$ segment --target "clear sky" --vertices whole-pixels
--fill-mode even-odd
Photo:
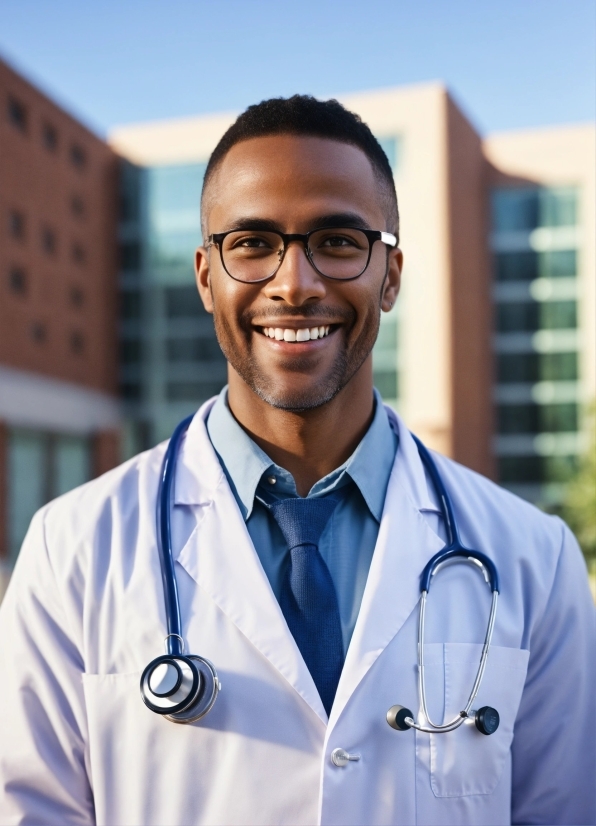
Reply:
[[[241,108],[266,97],[303,92],[323,96],[438,79],[444,80],[481,132],[592,120],[596,113],[596,0],[33,0],[0,0],[0,55],[101,135],[120,124]]]

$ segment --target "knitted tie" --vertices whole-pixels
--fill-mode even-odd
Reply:
[[[270,510],[281,530],[290,550],[290,560],[282,583],[280,605],[288,625],[315,683],[326,711],[330,713],[343,665],[343,649],[341,625],[336,591],[327,566],[318,549],[320,537],[340,498],[330,495],[322,498],[288,498],[270,505]]]

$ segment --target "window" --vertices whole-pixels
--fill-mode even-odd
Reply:
[[[76,242],[72,246],[71,250],[72,260],[79,265],[84,263],[86,258],[84,249],[82,245]]]
[[[76,355],[80,355],[84,352],[85,346],[85,339],[83,334],[79,331],[72,331],[69,336],[69,344],[71,352]]]
[[[138,242],[128,242],[122,244],[120,248],[121,265],[121,269],[125,271],[134,271],[140,269],[140,246]]]
[[[167,359],[171,362],[198,361],[208,361],[221,358],[222,354],[218,343],[215,338],[173,338],[166,341]]]
[[[42,228],[42,247],[47,254],[53,255],[56,251],[57,244],[55,231],[48,227]]]
[[[527,433],[537,433],[539,428],[538,419],[538,409],[537,405],[531,404],[525,405],[501,405],[498,409],[498,432],[502,434]]]
[[[39,344],[43,344],[47,339],[47,327],[43,322],[37,321],[33,322],[30,328],[30,333],[31,337],[35,343]]]
[[[25,237],[25,217],[23,213],[17,210],[10,210],[8,218],[8,229],[9,233],[13,238],[21,240]]]
[[[384,400],[394,400],[398,398],[398,376],[396,370],[374,370],[374,384]]]
[[[58,137],[56,129],[50,123],[44,123],[42,127],[42,143],[46,149],[53,152],[56,151],[58,143]]]
[[[69,154],[70,160],[73,166],[78,169],[81,170],[86,166],[87,160],[86,154],[84,150],[81,146],[77,144],[71,145]]]
[[[556,302],[504,302],[497,305],[497,332],[531,332],[541,329],[574,329],[577,325],[577,306],[575,301],[566,301]]]
[[[538,277],[538,254],[532,251],[525,252],[500,253],[495,256],[496,270],[496,277],[498,281],[531,281]]]
[[[572,381],[578,379],[578,364],[577,353],[543,353],[499,354],[497,362],[498,382],[503,383],[532,383],[540,381]]]
[[[79,218],[83,216],[85,212],[85,209],[83,199],[79,196],[76,195],[71,198],[71,211],[73,215]]]
[[[577,273],[577,254],[576,250],[554,250],[545,252],[539,254],[539,273],[541,277],[549,278],[568,277],[574,277]]]
[[[577,305],[575,301],[562,301],[558,302],[545,302],[541,304],[539,308],[540,324],[540,329],[573,329],[577,327]]]
[[[493,193],[492,202],[492,218],[493,228],[498,231],[506,232],[528,230],[533,230],[538,225],[538,188],[532,188],[516,189],[498,189]]]
[[[69,300],[71,305],[76,308],[81,308],[84,303],[84,292],[80,287],[76,286],[71,286],[69,290]]]
[[[573,187],[556,187],[540,190],[540,197],[539,225],[544,227],[573,226],[577,225],[577,190]]]
[[[122,364],[137,364],[141,362],[142,350],[141,341],[138,339],[125,339],[121,341],[120,348],[120,359]]]
[[[14,97],[10,96],[8,99],[7,113],[9,122],[16,128],[25,133],[27,130],[28,115],[27,110],[23,103]]]
[[[14,293],[22,296],[26,295],[28,286],[26,272],[21,267],[15,266],[10,268],[8,278],[9,290]]]
[[[166,310],[166,314],[168,318],[192,318],[197,317],[205,313],[201,300],[198,294],[196,286],[189,286],[169,288],[165,290]]]
[[[139,383],[133,382],[125,382],[120,385],[120,391],[123,398],[128,401],[139,401],[141,397],[141,388]]]
[[[125,290],[120,293],[121,307],[121,315],[124,320],[138,320],[141,316],[141,294],[137,291],[129,290]]]
[[[572,403],[538,405],[534,404],[502,405],[498,407],[498,425],[499,433],[504,434],[526,433],[533,434],[543,432],[549,433],[568,432],[576,432],[578,427],[578,414],[577,405]]]

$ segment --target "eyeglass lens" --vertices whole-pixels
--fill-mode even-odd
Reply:
[[[284,243],[282,237],[275,232],[242,230],[229,233],[223,240],[221,252],[224,265],[228,273],[237,280],[248,282],[260,281],[272,276],[278,269],[284,253]],[[361,230],[350,228],[319,229],[310,235],[307,252],[314,266],[322,275],[337,279],[349,279],[360,275],[367,266],[369,255],[369,240]]]

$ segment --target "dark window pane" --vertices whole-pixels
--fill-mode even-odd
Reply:
[[[504,354],[499,355],[497,362],[498,380],[503,383],[531,383],[539,381],[569,381],[577,379],[578,373],[577,353],[552,353],[540,354],[536,353]]]
[[[540,323],[539,325],[541,329],[573,329],[577,327],[577,306],[575,301],[564,301],[560,302],[545,302],[540,305]]]
[[[120,349],[121,361],[124,364],[135,364],[140,362],[142,353],[141,342],[139,339],[125,339],[121,341]]]
[[[577,255],[576,250],[554,250],[540,253],[539,258],[539,275],[546,278],[571,277],[576,276],[577,272]]]
[[[171,401],[191,401],[200,402],[218,394],[221,390],[225,382],[176,381],[178,382],[168,382],[166,390],[167,399]]]
[[[72,258],[75,263],[79,264],[83,264],[85,261],[85,253],[84,249],[81,244],[75,242],[72,246]]]
[[[534,302],[505,302],[497,305],[497,332],[512,332],[535,331],[538,327],[538,305]]]
[[[20,212],[16,210],[10,210],[9,214],[8,225],[9,233],[13,238],[22,239],[25,235],[25,216]]]
[[[527,251],[523,252],[500,253],[495,256],[496,264],[496,277],[498,281],[530,281],[535,279],[538,275],[538,257],[536,253],[532,251]]]
[[[57,147],[58,140],[57,131],[51,124],[45,123],[42,128],[42,140],[44,147],[50,151],[55,151]]]
[[[69,157],[72,164],[78,169],[83,169],[86,165],[87,160],[85,151],[81,146],[77,144],[73,144],[70,149]]]
[[[69,290],[69,300],[73,307],[79,308],[83,306],[84,300],[84,292],[80,287],[76,286],[72,286]]]
[[[85,214],[85,209],[83,199],[79,196],[74,195],[71,200],[71,213],[77,217],[81,217]]]
[[[543,481],[543,461],[541,456],[506,456],[499,458],[498,463],[499,481],[506,483],[538,483]]]
[[[141,294],[137,291],[126,290],[121,292],[121,310],[122,318],[128,320],[138,320],[141,316]]]
[[[136,242],[129,242],[121,245],[121,268],[125,271],[132,271],[140,269],[140,245]]]
[[[197,361],[209,361],[224,358],[215,336],[212,338],[185,338],[169,339],[166,343],[168,360],[172,362]]]
[[[132,382],[127,382],[120,385],[120,391],[123,398],[130,401],[138,401],[141,396],[141,391],[140,384]]]
[[[85,346],[85,338],[83,334],[79,331],[72,331],[69,336],[69,344],[71,352],[76,355],[80,355],[84,352]]]
[[[53,254],[56,252],[56,248],[57,244],[55,231],[47,227],[42,230],[42,246],[45,252],[49,254]]]
[[[8,105],[7,109],[9,122],[22,132],[25,132],[27,128],[27,111],[25,106],[17,99],[11,96],[8,100]]]
[[[166,311],[167,318],[190,318],[204,315],[205,311],[195,286],[185,286],[165,289]]]
[[[498,407],[498,430],[500,434],[525,433],[535,433],[539,432],[539,419],[537,405],[531,404],[521,404],[519,405],[502,405]]]
[[[543,432],[575,432],[578,428],[578,409],[576,404],[572,403],[567,403],[563,404],[550,404],[539,406],[540,430]]]
[[[36,343],[41,344],[45,342],[47,338],[47,329],[46,325],[42,322],[33,322],[30,328],[30,333],[32,338]]]
[[[20,267],[12,267],[9,271],[8,279],[9,289],[15,293],[24,296],[27,292],[27,279],[26,272]]]
[[[511,189],[502,189],[494,191],[492,199],[492,213],[493,227],[498,231],[509,231],[532,230],[538,225],[538,188]]]

